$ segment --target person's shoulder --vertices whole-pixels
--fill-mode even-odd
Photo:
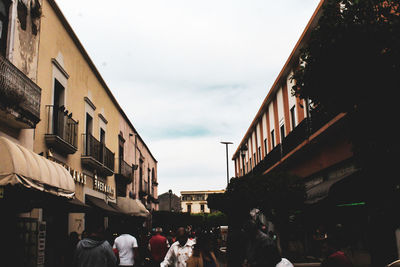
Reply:
[[[101,244],[102,247],[106,249],[110,249],[111,247],[110,243],[106,240],[102,242],[104,243]]]
[[[280,262],[275,266],[280,267],[293,267],[293,265],[288,259],[284,258],[282,258]]]

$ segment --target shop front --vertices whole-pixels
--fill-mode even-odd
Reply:
[[[77,206],[74,200],[75,184],[70,174],[64,167],[41,156],[19,145],[4,137],[0,137],[0,184],[1,192],[0,205],[3,217],[2,221],[1,234],[3,241],[0,250],[4,254],[2,259],[6,266],[28,267],[39,266],[54,266],[57,257],[60,261],[55,249],[61,253],[63,249],[56,247],[68,236],[67,219],[66,221],[67,210],[61,207],[75,208]]]

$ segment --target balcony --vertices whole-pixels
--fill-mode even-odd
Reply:
[[[116,184],[118,197],[119,196],[125,197],[126,195],[126,185],[132,183],[133,171],[133,167],[127,163],[122,159],[119,159],[118,173],[115,174]]]
[[[142,183],[140,185],[139,194],[139,198],[142,199],[144,197],[149,195],[149,193],[148,182],[146,181],[142,181]]]
[[[37,123],[40,121],[40,110],[41,88],[38,86],[16,67],[1,55],[0,56],[0,121],[6,123],[12,127],[21,129],[28,128],[35,128]]]
[[[98,174],[109,176],[113,175],[114,171],[114,154],[102,143],[95,138],[90,134],[82,134],[83,144],[83,153],[81,157],[82,164],[92,169],[96,170]]]
[[[319,111],[315,111],[311,114],[311,118],[306,118],[297,125],[294,130],[289,133],[282,141],[283,142],[274,147],[274,149],[268,153],[266,157],[256,165],[253,169],[248,172],[251,174],[259,174],[264,172],[281,160],[281,158],[285,156],[307,139],[313,134],[323,127],[327,123],[333,119],[337,114],[327,114],[323,112]]]
[[[53,148],[62,154],[74,154],[77,150],[77,141],[78,123],[72,118],[72,114],[68,114],[64,107],[55,107],[52,105],[46,105],[47,119],[47,130],[45,136],[45,140],[46,144],[49,148]]]

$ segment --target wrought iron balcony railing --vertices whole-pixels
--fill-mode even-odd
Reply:
[[[0,107],[13,109],[20,114],[18,119],[25,127],[20,128],[34,128],[40,120],[40,110],[41,88],[37,85],[9,61],[0,54]]]
[[[90,134],[83,134],[83,150],[82,159],[84,163],[92,167],[96,168],[99,172],[103,172],[106,175],[112,175],[114,171],[114,154],[102,143],[95,138]]]
[[[119,167],[118,174],[119,174],[124,177],[130,180],[132,179],[133,171],[132,165],[130,165],[123,160],[124,159],[119,159]]]
[[[47,117],[47,131],[45,137],[47,145],[67,154],[74,154],[77,150],[77,140],[78,124],[72,117],[72,113],[68,114],[68,111],[63,107],[56,107],[52,105],[46,105]]]
[[[274,149],[267,154],[265,158],[258,163],[254,168],[246,173],[253,174],[259,174],[266,171],[294,149],[313,134],[323,127],[327,123],[334,118],[338,114],[326,114],[322,112],[313,112],[311,118],[306,118],[296,126],[294,130],[289,133]]]

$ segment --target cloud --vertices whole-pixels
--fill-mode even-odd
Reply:
[[[226,162],[225,147],[218,142],[225,140],[235,142],[230,148],[229,159],[242,138],[267,93],[305,27],[319,1],[315,0],[287,0],[283,1],[261,0],[204,0],[200,1],[188,0],[116,0],[112,2],[101,0],[58,0],[59,5],[122,107],[145,141],[158,161],[159,194],[171,189],[175,192],[186,190],[222,189],[226,184]],[[233,165],[230,161],[230,173],[233,177]]]

